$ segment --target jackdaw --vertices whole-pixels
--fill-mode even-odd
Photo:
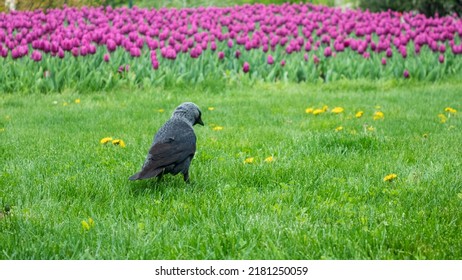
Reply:
[[[191,102],[185,102],[178,106],[173,113],[171,118],[161,127],[155,136],[151,147],[140,172],[133,175],[128,179],[133,180],[146,179],[156,177],[160,178],[165,174],[170,174],[175,175],[181,172],[185,182],[189,182],[189,166],[195,154],[196,148],[196,136],[193,129],[194,125],[199,124],[203,126],[204,124],[201,118],[201,112],[197,105]]]

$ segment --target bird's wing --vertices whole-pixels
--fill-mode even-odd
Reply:
[[[188,157],[195,154],[196,148],[196,138],[192,129],[184,131],[181,133],[176,133],[177,135],[169,137],[163,142],[155,143],[150,149],[146,160],[140,172],[132,176],[133,180],[138,179],[142,179],[154,177],[161,173],[165,167],[179,163]]]

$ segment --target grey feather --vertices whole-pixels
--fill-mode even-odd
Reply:
[[[175,175],[182,172],[185,181],[189,181],[189,166],[195,154],[196,148],[196,138],[193,127],[196,124],[204,125],[201,116],[201,112],[197,105],[191,102],[185,102],[176,108],[171,117],[158,131],[155,136],[152,144],[145,161],[140,171],[129,178],[131,180],[146,179],[156,177],[160,177],[166,174],[170,174]]]

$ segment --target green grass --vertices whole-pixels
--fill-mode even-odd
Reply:
[[[115,91],[80,94],[68,91],[61,94],[0,94],[0,206],[11,205],[11,212],[0,215],[0,259],[462,259],[462,172],[461,159],[462,127],[460,81],[448,81],[439,83],[338,81],[327,84],[310,84],[258,83],[251,87],[247,86],[133,90],[128,88]],[[198,142],[198,152],[191,166],[191,185],[183,184],[181,176],[165,176],[162,181],[151,180],[131,182],[127,178],[140,168],[155,132],[170,116],[173,109],[182,101],[193,101],[202,108],[205,127],[195,126]],[[346,110],[338,115],[329,112],[316,116],[304,113],[307,107],[320,108],[342,106]],[[126,147],[99,144],[100,139],[108,136],[124,139]],[[460,111],[443,124],[437,116],[449,106]],[[371,116],[377,110],[383,111],[385,119],[374,121]],[[384,183],[383,177],[396,172],[398,179]],[[86,230],[81,221],[89,222],[90,217],[95,223]],[[353,116],[361,109],[365,112],[359,120]],[[254,164],[244,164],[244,159],[254,157]],[[272,155],[275,160],[269,164],[263,160]],[[212,130],[216,126],[223,126],[223,131]],[[344,130],[335,132],[340,125]]]

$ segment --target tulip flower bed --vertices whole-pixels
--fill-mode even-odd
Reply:
[[[413,79],[434,81],[445,77],[462,74],[461,19],[455,16],[428,18],[419,14],[390,12],[374,13],[302,4],[264,5],[257,4],[223,8],[207,7],[178,9],[102,8],[71,8],[5,13],[0,13],[0,60],[3,66],[0,82],[0,92],[60,92],[67,88],[83,91],[108,90],[125,84],[140,87],[156,85],[166,86],[182,83],[193,84],[205,81],[222,81],[230,83],[237,81],[272,81],[309,82],[322,80],[327,82],[342,79]]]

